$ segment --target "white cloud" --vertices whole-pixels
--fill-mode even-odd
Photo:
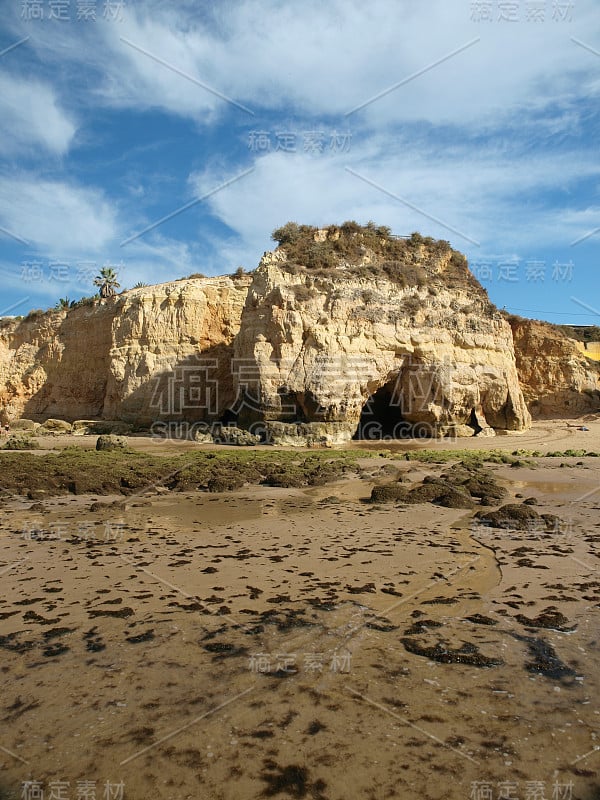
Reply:
[[[221,264],[254,266],[273,228],[290,219],[319,225],[351,218],[390,225],[399,234],[415,230],[445,238],[463,250],[471,245],[430,218],[435,217],[497,252],[540,244],[567,244],[597,226],[593,200],[587,210],[577,210],[584,200],[567,194],[581,181],[598,175],[597,159],[581,147],[582,107],[593,108],[600,91],[597,57],[572,42],[572,36],[594,44],[600,36],[600,21],[595,0],[576,0],[571,24],[553,21],[549,2],[546,23],[471,23],[471,2],[375,0],[368,4],[358,0],[307,0],[301,5],[272,0],[252,0],[215,4],[208,20],[192,1],[167,4],[158,1],[126,4],[123,23],[98,21],[93,25],[39,25],[31,44],[59,87],[68,75],[74,105],[165,112],[216,126],[233,106],[156,60],[164,61],[258,112],[254,118],[237,109],[234,120],[241,138],[252,128],[270,127],[288,117],[299,130],[315,125],[353,131],[351,152],[343,157],[274,153],[256,159],[255,172],[204,201],[214,215],[239,236],[224,243]],[[130,214],[120,226],[114,210],[100,191],[32,179],[7,182],[0,189],[0,224],[43,249],[85,248],[97,253],[154,220],[144,214],[151,198],[173,196],[174,189],[125,179],[121,207]],[[49,109],[35,114],[19,96],[14,80],[7,97],[20,140],[29,119],[35,140],[54,152],[64,152],[74,134],[51,89],[32,82],[31,108]],[[178,246],[152,232],[122,251],[148,283],[145,262],[176,274],[213,271],[193,247]],[[244,169],[228,151],[231,131],[216,128],[226,143],[221,147],[217,134],[204,158],[211,166],[191,177],[197,195],[203,194]],[[481,40],[349,117],[344,113],[477,38]],[[425,211],[425,216],[347,173],[345,165]],[[125,43],[123,38],[151,54],[154,59]],[[166,158],[160,168],[168,172],[172,162]],[[567,143],[559,158],[557,141]],[[537,144],[524,148],[527,137]]]
[[[38,250],[50,255],[80,252],[94,253],[102,250],[116,236],[117,222],[115,210],[100,190],[80,187],[61,181],[38,180],[35,176],[16,177],[4,176],[0,183],[0,225]]]
[[[318,225],[341,222],[352,217],[363,223],[370,219],[390,226],[397,234],[407,234],[415,230],[450,241],[458,249],[473,251],[472,239],[489,248],[567,245],[591,229],[594,212],[562,211],[554,205],[551,211],[542,201],[548,190],[600,174],[600,165],[582,155],[564,155],[558,164],[553,154],[508,155],[499,148],[484,148],[474,153],[468,148],[454,150],[449,156],[422,146],[399,142],[393,145],[383,136],[364,143],[345,158],[325,156],[310,158],[302,154],[273,153],[259,158],[251,174],[214,195],[207,201],[216,217],[239,233],[245,246],[255,252],[264,248],[270,231],[289,220]],[[209,171],[192,175],[190,179],[198,196],[222,182],[226,176]],[[381,187],[382,191],[348,172],[346,166]],[[230,250],[230,257],[240,257],[242,252],[235,247]]]
[[[424,73],[347,119],[351,125],[396,123],[417,120],[479,127],[513,112],[563,99],[576,87],[580,94],[592,91],[596,75],[594,57],[571,42],[570,35],[580,31],[593,38],[600,26],[593,0],[578,1],[573,25],[551,21],[550,7],[546,24],[509,23],[475,24],[470,19],[471,2],[453,3],[436,0],[417,6],[407,0],[375,0],[367,5],[359,0],[309,1],[298,7],[276,1],[248,0],[223,7],[217,32],[189,19],[189,10],[149,11],[149,6],[137,7],[121,34],[150,52],[213,85],[240,102],[273,108],[291,107],[303,115],[341,115],[423,69]],[[129,76],[147,102],[149,91],[155,103],[195,115],[201,106],[219,109],[225,106],[166,68],[130,51],[125,53]],[[481,40],[435,67],[426,68],[477,39]],[[113,32],[109,31],[112,48],[121,51]]]
[[[176,277],[182,277],[197,272],[206,272],[206,268],[199,257],[192,252],[189,245],[161,237],[154,233],[150,242],[142,238],[119,250],[120,260],[123,264],[124,285],[131,287],[140,281],[148,284],[165,282]]]
[[[46,84],[5,74],[0,76],[0,152],[6,155],[33,153],[40,149],[61,155],[66,152],[76,131],[76,126],[67,114],[60,108],[54,90]]]
[[[335,115],[356,129],[363,125],[392,125],[418,120],[483,129],[496,121],[569,100],[573,92],[586,97],[598,96],[597,58],[571,41],[572,35],[592,42],[600,35],[600,21],[594,0],[578,0],[572,13],[573,23],[553,21],[550,3],[545,23],[474,23],[470,18],[472,4],[467,0],[456,3],[434,0],[416,5],[408,0],[373,0],[368,5],[358,0],[308,0],[300,6],[276,0],[243,0],[217,6],[210,21],[191,4],[166,5],[157,1],[126,5],[123,23],[104,22],[85,28],[55,25],[41,26],[32,46],[47,57],[95,67],[102,77],[92,92],[100,101],[119,108],[160,109],[210,124],[232,108],[227,102],[183,76],[182,72],[255,111],[286,108],[309,117]],[[344,113],[423,69],[424,73],[346,119]],[[430,69],[426,68],[478,38],[479,42]],[[253,119],[239,111],[240,125]]]
[[[62,249],[54,264],[54,256],[44,250],[26,254],[13,262],[0,260],[0,271],[4,293],[10,293],[13,299],[0,309],[0,315],[14,303],[18,303],[13,313],[25,313],[32,307],[47,307],[55,304],[60,297],[67,297],[73,300],[94,294],[97,290],[92,281],[103,266],[110,266],[116,271],[122,289],[131,288],[140,281],[149,285],[167,281],[199,272],[211,274],[204,259],[190,252],[190,246],[154,235],[153,242],[137,241],[122,250],[115,239],[97,252],[81,246],[79,250],[73,249],[72,243]]]

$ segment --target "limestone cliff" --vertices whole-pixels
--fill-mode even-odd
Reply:
[[[176,418],[202,419],[205,415],[205,407],[188,396],[196,384],[193,377],[209,364],[217,369],[210,379],[218,382],[221,403],[231,402],[233,382],[231,372],[232,342],[238,331],[250,279],[213,278],[184,280],[128,291],[115,298],[66,310],[36,314],[21,321],[5,320],[0,330],[0,417],[7,422],[23,416],[37,420],[54,417],[70,420],[81,418],[120,419],[146,426],[162,416],[172,415]],[[212,397],[208,401],[214,405],[216,398]]]
[[[588,412],[600,410],[600,364],[585,356],[580,349],[580,343],[568,337],[556,326],[543,322],[516,317],[509,317],[513,333],[519,379],[526,400],[533,416],[542,418],[572,417]]]
[[[566,401],[589,409],[589,393],[599,386],[585,359],[551,337],[534,341],[536,326],[510,326],[469,271],[465,259],[446,243],[415,237],[403,242],[382,229],[351,225],[321,230],[300,226],[281,228],[279,249],[265,254],[258,268],[249,276],[187,279],[128,291],[105,301],[0,323],[0,420],[112,418],[147,427],[157,420],[223,421],[279,431],[279,440],[295,440],[294,426],[343,441],[358,432],[364,437],[492,433],[496,430],[519,431],[531,424],[526,399],[538,414]]]
[[[74,419],[85,416],[98,417],[102,415],[106,386],[110,369],[111,327],[115,309],[109,305],[83,306],[69,311],[37,312],[21,321],[5,320],[0,332],[0,417],[7,422],[25,416],[36,419],[56,417]]]
[[[327,422],[342,438],[352,436],[360,422],[363,436],[415,434],[419,436],[438,435],[471,425],[470,434],[481,429],[522,430],[531,421],[519,386],[510,327],[488,300],[483,290],[469,281],[446,288],[444,275],[453,253],[448,248],[429,269],[429,279],[421,285],[404,286],[385,275],[333,271],[314,274],[307,270],[290,270],[285,253],[266,254],[255,273],[234,347],[236,357],[250,366],[243,383],[248,397],[239,414],[244,425],[262,419],[282,421]]]
[[[233,400],[232,353],[233,342],[238,332],[250,278],[245,277],[234,281],[229,278],[193,279],[130,291],[122,295],[122,303],[116,307],[112,325],[110,360],[103,406],[103,416],[108,419],[121,419],[139,424],[147,424],[160,418],[186,419],[192,421],[217,418]]]

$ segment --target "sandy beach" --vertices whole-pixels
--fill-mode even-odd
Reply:
[[[1,507],[0,564],[4,590],[0,602],[0,638],[3,672],[0,798],[18,798],[29,781],[60,797],[193,798],[404,798],[565,797],[592,800],[600,790],[599,623],[600,461],[594,457],[534,457],[515,465],[485,465],[507,492],[505,503],[529,501],[539,514],[555,514],[561,522],[552,530],[521,531],[486,527],[468,510],[430,504],[367,503],[373,485],[399,478],[410,485],[454,467],[394,458],[407,444],[369,443],[358,473],[320,487],[286,488],[251,486],[227,493],[150,491],[127,497],[64,495],[46,498],[4,497]],[[436,444],[440,450],[600,450],[600,422],[589,419],[584,432],[561,422],[539,422],[525,434]],[[131,438],[135,450],[172,452],[195,448],[194,444]],[[72,437],[59,443],[91,448],[94,437]],[[59,447],[57,438],[41,445]]]

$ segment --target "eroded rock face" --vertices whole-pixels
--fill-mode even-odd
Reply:
[[[543,322],[511,317],[510,323],[512,327],[519,380],[526,400],[533,416],[539,418],[573,417],[588,412],[600,410],[600,364],[584,356],[575,340],[568,338],[554,326]]]
[[[119,420],[147,426],[157,419],[203,419],[208,415],[216,419],[226,405],[233,400],[232,343],[237,333],[250,279],[233,280],[222,278],[191,279],[132,290],[103,303],[44,314],[35,319],[7,320],[0,330],[0,419],[10,421],[23,416],[36,420],[58,417],[72,421],[83,418]],[[206,394],[206,386],[198,387],[198,377],[209,376],[211,391]]]
[[[235,346],[235,357],[249,365],[245,384],[249,400],[240,410],[240,423],[247,425],[262,419],[291,423],[299,421],[335,423],[356,430],[363,416],[366,439],[379,427],[406,434],[417,425],[419,435],[436,435],[464,424],[476,429],[490,427],[516,431],[529,426],[530,418],[518,381],[510,327],[482,293],[476,297],[467,289],[436,289],[432,295],[428,287],[404,288],[384,278],[362,278],[341,272],[314,278],[305,272],[290,274],[279,254],[266,254],[253,277]]]
[[[232,344],[238,332],[250,278],[233,281],[227,278],[185,280],[126,292],[112,322],[110,358],[102,415],[109,419],[120,419],[139,424],[148,424],[158,419],[216,420],[233,400]]]
[[[381,273],[366,275],[348,265],[326,270],[294,269],[281,250],[265,254],[256,272],[235,280],[230,278],[189,279],[128,291],[103,303],[44,314],[35,319],[5,320],[0,330],[0,420],[61,418],[69,421],[102,419],[149,427],[154,421],[223,422],[268,431],[275,440],[303,443],[347,441],[360,428],[361,437],[490,434],[495,429],[518,431],[530,425],[530,416],[519,383],[511,327],[464,268],[442,246],[425,258],[428,280],[407,286]],[[520,347],[520,362],[531,402],[537,398],[535,380],[544,385],[545,367],[540,377]],[[420,255],[417,248],[412,256],[418,268]],[[359,263],[369,266],[368,252]],[[587,385],[583,378],[576,393]]]
[[[0,418],[8,423],[23,416],[39,421],[54,417],[72,420],[82,417],[99,417],[102,413],[106,386],[110,367],[111,326],[115,308],[107,304],[94,307],[81,307],[66,311],[49,312],[36,318],[31,317],[21,321],[8,320],[0,330]]]

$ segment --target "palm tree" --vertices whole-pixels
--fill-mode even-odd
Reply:
[[[120,284],[117,279],[117,273],[110,267],[105,267],[100,270],[99,274],[94,281],[94,285],[100,287],[100,294],[101,298],[115,297],[115,288],[120,288]]]

